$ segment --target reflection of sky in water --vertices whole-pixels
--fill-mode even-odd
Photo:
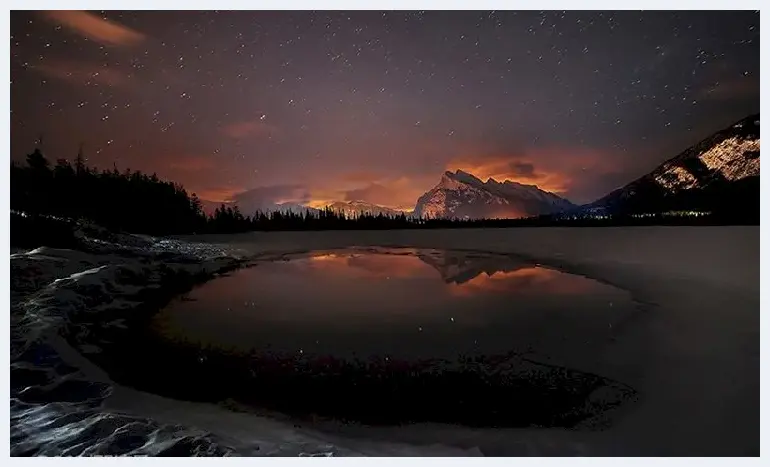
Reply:
[[[493,353],[530,350],[562,353],[572,346],[587,348],[609,340],[613,324],[627,316],[633,308],[628,293],[589,279],[523,263],[501,255],[399,249],[393,250],[328,252],[285,261],[263,262],[252,268],[237,271],[230,276],[212,281],[191,292],[186,300],[176,301],[158,315],[154,326],[167,337],[231,348],[345,355],[445,356],[471,352]]]

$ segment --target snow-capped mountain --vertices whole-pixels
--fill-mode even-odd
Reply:
[[[327,206],[333,211],[344,213],[345,215],[352,216],[360,215],[365,213],[367,214],[391,216],[399,215],[404,212],[362,201],[347,201],[349,202],[337,201]]]
[[[251,203],[244,204],[235,201],[219,202],[214,202],[205,200],[201,200],[204,213],[212,215],[216,209],[222,206],[233,208],[237,207],[242,214],[252,216],[257,212],[269,213],[272,212],[279,212],[286,214],[292,212],[296,214],[303,214],[307,211],[313,213],[317,213],[318,209],[306,206],[296,203],[274,203],[260,204],[255,206]]]
[[[414,215],[429,218],[518,218],[558,212],[575,207],[572,203],[552,193],[540,189],[534,185],[526,185],[506,180],[502,183],[490,178],[485,182],[466,172],[458,170],[454,173],[449,171],[444,173],[439,184],[419,198],[414,211]]]
[[[319,211],[318,209],[306,206],[296,203],[288,203],[279,203],[268,207],[263,211],[269,212],[273,212],[277,211],[285,214],[292,213],[299,214],[303,214],[307,211],[312,213],[316,213]]]
[[[587,206],[588,210],[626,213],[655,212],[671,210],[733,211],[741,209],[749,209],[749,205],[759,206],[760,141],[759,114],[748,117],[712,135],[665,162],[649,173]]]

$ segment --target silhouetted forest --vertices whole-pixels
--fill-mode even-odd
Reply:
[[[62,158],[53,164],[37,149],[26,157],[26,165],[11,164],[11,209],[30,214],[44,214],[77,219],[85,218],[111,229],[159,235],[191,232],[204,228],[206,224],[200,201],[193,195],[188,194],[181,185],[159,179],[155,174],[151,175],[126,170],[121,172],[117,169],[100,171],[87,166],[81,150],[73,164]]]
[[[659,214],[642,217],[632,216],[543,216],[521,219],[419,219],[404,214],[390,215],[364,213],[351,216],[329,209],[295,212],[257,212],[252,215],[244,215],[235,207],[223,204],[209,216],[203,212],[201,201],[178,184],[160,179],[154,174],[150,175],[128,169],[101,170],[87,166],[81,149],[74,163],[59,158],[53,165],[38,148],[26,157],[26,164],[11,163],[11,210],[26,213],[25,227],[17,226],[18,235],[33,235],[29,229],[46,223],[32,223],[28,218],[43,215],[74,219],[86,219],[113,230],[158,235],[206,233],[232,233],[252,231],[317,230],[348,230],[460,228],[491,228],[557,226],[573,227],[649,225],[699,225],[755,223],[759,220],[728,219],[723,216],[668,216]],[[22,223],[17,215],[13,222]]]

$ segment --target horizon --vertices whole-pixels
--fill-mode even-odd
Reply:
[[[634,180],[714,132],[759,111],[759,14],[752,12],[281,12],[39,12],[11,13],[11,101],[12,161],[25,157],[42,134],[49,159],[73,158],[81,141],[90,166],[139,170],[177,182],[204,201],[269,205],[287,203],[317,208],[337,202],[359,201],[399,210],[412,210],[418,197],[435,186],[445,171],[462,170],[480,178],[534,185],[579,205],[589,203]]]

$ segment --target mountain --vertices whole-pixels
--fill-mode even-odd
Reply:
[[[712,135],[665,162],[649,173],[621,188],[614,191],[584,208],[589,211],[620,214],[651,213],[686,210],[711,212],[721,215],[734,216],[759,215],[759,197],[760,146],[759,113],[748,117]]]
[[[333,211],[343,213],[349,216],[352,215],[359,215],[365,213],[376,215],[382,214],[386,216],[393,216],[403,214],[403,211],[393,209],[361,201],[351,201],[347,202],[338,201],[327,206]]]
[[[506,180],[502,183],[490,178],[485,182],[466,172],[459,170],[455,172],[446,171],[437,185],[418,199],[414,212],[416,216],[435,218],[455,217],[460,218],[518,218],[558,212],[575,207],[572,203],[552,193],[540,189],[534,185],[526,185]]]
[[[471,252],[436,250],[417,250],[415,254],[418,258],[438,271],[443,281],[449,284],[463,284],[483,274],[491,276],[499,272],[512,272],[526,268],[532,268],[531,264],[503,255],[488,255]]]
[[[213,214],[216,208],[222,206],[234,208],[237,207],[242,214],[252,216],[258,211],[269,213],[270,212],[280,212],[285,214],[291,212],[298,214],[304,214],[305,211],[309,211],[312,213],[316,213],[320,210],[295,203],[271,203],[255,206],[248,203],[245,205],[236,201],[218,202],[214,202],[205,200],[201,200],[202,207],[204,212],[209,215]]]
[[[307,210],[311,213],[317,213],[320,211],[318,209],[306,206],[296,203],[280,203],[267,206],[262,210],[265,212],[280,212],[286,214],[291,212],[297,214],[304,214]]]

